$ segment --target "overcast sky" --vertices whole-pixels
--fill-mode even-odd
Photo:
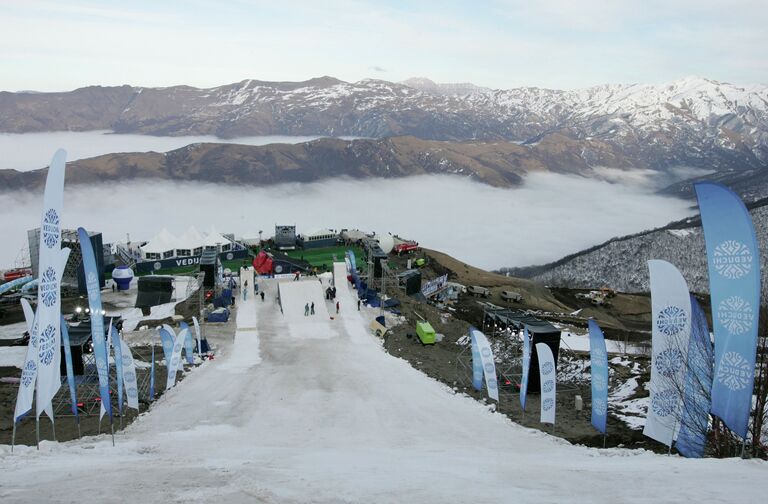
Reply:
[[[372,77],[395,81],[421,75],[439,82],[470,82],[496,88],[508,88],[525,85],[569,89],[604,83],[662,83],[692,74],[740,84],[768,83],[768,0],[494,0],[480,1],[426,0],[414,1],[358,0],[319,1],[197,0],[66,1],[0,0],[0,90],[66,90],[90,84],[161,86],[180,84],[208,87],[251,78],[266,80],[302,80],[328,74],[350,82]]]

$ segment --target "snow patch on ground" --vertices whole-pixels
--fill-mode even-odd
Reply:
[[[13,346],[9,347],[0,347],[0,367],[16,367],[20,369],[23,367],[24,361],[26,355],[27,347],[25,346]]]

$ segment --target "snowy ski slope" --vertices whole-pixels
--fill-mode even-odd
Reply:
[[[522,428],[472,399],[454,394],[450,389],[415,370],[407,362],[391,357],[365,328],[346,282],[336,282],[342,308],[340,316],[303,324],[303,307],[298,323],[282,315],[276,303],[276,282],[266,281],[267,300],[253,299],[238,304],[234,344],[223,347],[219,358],[205,364],[159,400],[150,411],[117,436],[117,447],[112,447],[108,435],[61,444],[44,442],[40,450],[19,446],[13,456],[7,446],[0,447],[0,500],[3,504],[25,502],[257,502],[280,503],[498,503],[565,502],[615,503],[763,502],[768,489],[768,464],[760,461],[724,460],[692,460],[619,449],[600,450],[574,446],[541,432]]]
[[[327,285],[323,286],[317,278],[310,278],[297,281],[289,280],[280,280],[280,291],[283,313],[285,320],[298,323],[308,322],[312,322],[316,320],[328,320],[329,316],[324,297],[324,291]],[[315,317],[304,317],[305,305],[315,303]]]

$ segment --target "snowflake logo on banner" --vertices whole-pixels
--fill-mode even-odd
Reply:
[[[730,334],[735,335],[739,335],[748,331],[752,326],[753,312],[752,308],[748,302],[739,296],[731,296],[721,302],[718,307],[717,315],[723,325]]]
[[[491,356],[491,352],[489,348],[485,347],[481,350],[481,352],[482,356],[486,357],[486,358]]]
[[[545,399],[542,406],[544,411],[548,411],[552,409],[554,405],[554,400],[550,398],[546,398],[548,399]]]
[[[656,415],[663,417],[670,415],[675,409],[677,404],[678,398],[676,391],[673,389],[668,389],[655,393],[653,396],[651,404],[652,409]]]
[[[490,375],[491,373],[492,375],[494,371],[494,367],[492,363],[487,363],[484,367],[485,372]]]
[[[29,361],[27,361],[22,371],[21,382],[24,387],[29,387],[33,383],[36,372],[36,364],[33,359]]]
[[[656,369],[662,376],[669,377],[676,375],[682,368],[683,364],[683,354],[678,348],[669,348],[657,354],[655,358]]]
[[[497,380],[495,379],[491,379],[489,380],[488,381],[488,389],[493,390],[497,389],[498,385],[497,384]]]
[[[45,214],[41,230],[44,242],[48,248],[52,248],[57,244],[59,237],[59,218],[57,212],[51,207]]]
[[[547,393],[551,392],[554,388],[554,381],[552,380],[546,380],[542,385],[542,391],[546,393]]]
[[[541,370],[544,375],[548,375],[553,372],[553,366],[551,362],[546,362],[542,365]]]
[[[124,381],[129,382],[129,383],[134,381],[136,378],[135,373],[131,372],[133,371],[129,371],[124,374]]]
[[[127,396],[132,399],[138,397],[138,394],[136,389],[132,387],[129,387],[126,391]]]
[[[750,364],[741,354],[731,351],[724,354],[719,364],[717,371],[717,381],[721,383],[732,391],[737,391],[743,389],[749,385],[753,375],[753,370]]]
[[[131,365],[133,360],[131,356],[129,355],[123,354],[122,357],[122,364],[125,366],[129,366]]]
[[[39,339],[39,358],[42,363],[46,365],[50,365],[54,358],[55,334],[56,333],[55,329],[52,325],[48,325],[40,336]]]
[[[87,281],[86,281],[89,299],[91,303],[95,303],[99,300],[100,292],[98,281],[98,276],[92,271],[87,274]]]
[[[606,389],[606,381],[605,377],[601,374],[596,374],[593,378],[592,383],[596,391],[602,391]]]
[[[604,349],[599,347],[594,349],[593,349],[591,353],[592,355],[592,359],[593,363],[597,363],[598,365],[603,362],[606,358],[607,357],[606,353]]]
[[[659,312],[656,324],[661,333],[667,336],[673,336],[679,333],[687,326],[688,320],[686,313],[680,308],[676,306],[667,306]]]
[[[43,274],[39,288],[40,290],[40,297],[44,305],[48,307],[53,306],[57,299],[58,284],[56,278],[56,273],[53,267],[48,267]]]
[[[725,278],[731,280],[742,278],[751,270],[753,260],[753,256],[750,249],[743,243],[733,240],[728,240],[715,247],[713,255],[713,266],[718,273]]]
[[[39,329],[37,320],[35,320],[30,338],[30,342],[31,342],[33,348],[37,349],[38,345],[38,335]]]
[[[601,399],[594,399],[592,405],[593,403],[593,410],[597,416],[604,416],[607,411],[607,405],[605,400]]]

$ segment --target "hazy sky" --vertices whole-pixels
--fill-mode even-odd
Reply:
[[[302,1],[216,0],[148,0],[114,1],[0,0],[0,90],[65,90],[89,84],[163,86],[182,84],[206,87],[252,78],[267,80],[301,80],[328,74],[350,82],[371,77],[395,81],[423,75],[439,82],[470,82],[497,88],[531,85],[556,88],[573,88],[608,82],[665,82],[692,74],[741,84],[768,83],[768,0],[509,0],[463,1],[445,0],[397,1],[375,0]]]

